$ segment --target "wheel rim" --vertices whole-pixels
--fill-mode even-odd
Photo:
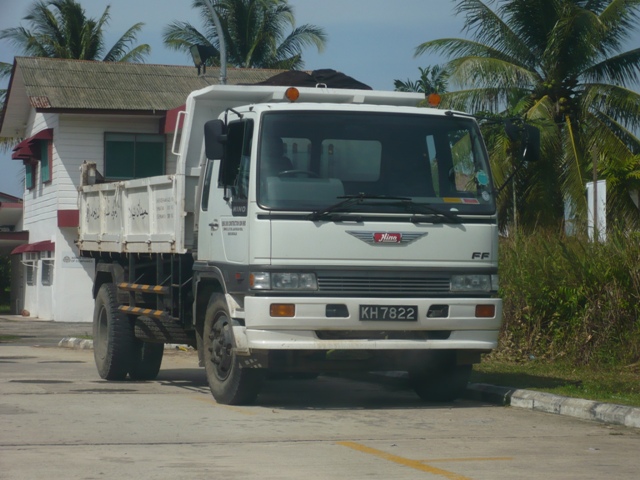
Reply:
[[[233,346],[231,328],[227,317],[223,315],[215,322],[210,333],[211,345],[211,359],[216,377],[220,380],[225,380],[230,374],[233,363]]]
[[[105,359],[106,357],[108,340],[108,322],[106,309],[103,305],[99,311],[96,334],[97,338],[95,340],[94,345],[94,349],[97,357],[101,359]]]

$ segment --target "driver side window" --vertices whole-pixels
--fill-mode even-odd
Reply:
[[[250,169],[250,163],[251,147],[253,131],[253,120],[246,120],[229,123],[227,137],[225,166],[229,173],[229,184],[232,188],[232,193],[234,197],[246,199],[248,196],[248,188]]]

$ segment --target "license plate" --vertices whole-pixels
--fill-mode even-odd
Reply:
[[[418,310],[417,306],[406,306],[366,305],[360,305],[359,310],[359,319],[365,321],[417,321],[418,317]]]

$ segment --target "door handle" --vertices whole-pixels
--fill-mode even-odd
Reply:
[[[218,230],[219,226],[219,224],[218,220],[213,220],[212,222],[208,224],[210,227],[212,231]]]

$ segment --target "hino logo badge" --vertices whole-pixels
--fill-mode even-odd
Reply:
[[[386,232],[384,233],[374,233],[373,238],[375,243],[402,243],[402,233],[390,233]]]
[[[363,231],[347,231],[347,233],[366,243],[374,245],[385,244],[409,244],[428,234],[427,232],[423,233],[405,232],[385,232]]]

